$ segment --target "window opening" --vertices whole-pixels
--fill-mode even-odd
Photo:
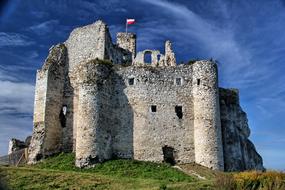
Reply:
[[[156,112],[157,110],[157,109],[156,105],[151,105],[151,112]]]
[[[144,57],[144,63],[149,64],[151,64],[152,60],[151,55],[153,54],[150,52],[145,52]]]
[[[179,119],[182,119],[183,115],[182,108],[182,106],[175,106],[175,110],[176,114]]]
[[[66,120],[67,106],[65,105],[63,106],[62,107],[62,108],[60,112],[59,117],[62,129],[63,128],[67,127],[66,126]]]
[[[173,147],[165,146],[163,148],[162,146],[163,156],[164,162],[168,163],[172,165],[176,164],[175,163],[174,153],[174,149]]]
[[[128,81],[129,85],[134,85],[134,78],[129,78]]]
[[[182,84],[181,80],[182,82],[181,78],[177,78],[175,79],[176,85],[181,85]]]
[[[197,79],[197,84],[199,87],[200,83],[200,79]]]

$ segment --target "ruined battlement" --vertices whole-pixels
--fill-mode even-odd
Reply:
[[[242,111],[237,102],[231,98],[232,91],[219,89],[217,65],[215,62],[206,60],[197,61],[192,64],[176,64],[175,54],[170,41],[165,41],[165,48],[163,53],[157,50],[145,50],[137,52],[136,47],[136,35],[131,33],[117,33],[116,44],[112,41],[108,27],[104,22],[98,21],[92,24],[73,30],[66,42],[52,47],[42,69],[38,70],[36,83],[34,117],[34,130],[29,150],[30,154],[29,162],[34,163],[41,159],[58,152],[76,152],[76,166],[85,167],[114,158],[124,158],[156,162],[183,163],[197,163],[216,170],[234,171],[248,169],[263,169],[262,160],[248,139],[248,134],[237,132],[247,124],[246,115],[242,115]],[[237,141],[240,145],[247,141],[246,146],[233,149],[238,145],[229,142],[233,135],[241,135],[243,140]],[[241,152],[239,159],[230,160],[233,150]],[[233,134],[227,130],[231,127],[238,130]],[[232,115],[239,114],[239,124]],[[244,161],[243,169],[239,167],[240,159]],[[146,60],[146,55],[150,55],[150,60]],[[238,99],[238,94],[232,96]],[[231,107],[235,105],[235,110]]]

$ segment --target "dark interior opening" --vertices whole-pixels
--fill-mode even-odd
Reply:
[[[128,82],[130,86],[131,85],[134,85],[134,78],[129,78]]]
[[[151,55],[153,54],[150,52],[145,52],[144,57],[144,63],[149,64],[151,64],[152,60]]]
[[[174,152],[174,148],[168,146],[164,146],[163,148],[162,146],[163,156],[164,162],[168,163],[172,165],[176,164],[175,163]]]
[[[43,157],[43,155],[41,154],[37,154],[35,159],[37,160],[35,161],[38,161],[42,159]]]
[[[182,119],[183,115],[182,108],[182,106],[175,106],[175,110],[176,114],[179,119]]]
[[[181,78],[176,78],[176,85],[181,85]]]
[[[156,112],[157,110],[157,109],[156,105],[151,105],[151,112]]]
[[[200,79],[197,79],[197,85],[200,85]]]
[[[59,113],[60,124],[61,122],[61,127],[64,128],[66,127],[66,119],[67,107],[68,106],[64,105],[61,110],[60,115]]]

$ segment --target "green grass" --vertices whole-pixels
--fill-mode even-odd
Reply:
[[[253,171],[247,172],[242,172],[228,173],[213,171],[205,167],[195,164],[187,164],[179,165],[188,175],[174,168],[167,164],[159,164],[155,163],[131,160],[113,160],[98,164],[94,168],[84,169],[76,168],[74,164],[74,154],[61,154],[51,157],[35,165],[26,165],[19,167],[10,167],[0,166],[0,189],[22,190],[55,189],[61,190],[70,189],[78,190],[105,189],[117,190],[124,189],[146,189],[199,190],[210,190],[214,189],[223,190],[285,190],[285,174],[281,172],[277,172],[271,171],[262,173]],[[207,179],[202,180],[194,176],[194,173]]]
[[[114,160],[105,162],[101,164],[97,164],[94,168],[84,169],[79,169],[74,166],[74,154],[59,154],[59,155],[49,158],[38,164],[31,166],[23,166],[18,168],[14,167],[0,167],[0,178],[8,183],[6,185],[12,189],[195,189],[212,189],[212,181],[208,180],[200,180],[194,176],[190,176],[174,168],[167,164],[159,164],[148,162],[129,160]]]
[[[178,182],[183,181],[192,182],[197,180],[193,177],[187,175],[182,172],[172,168],[169,164],[160,164],[149,162],[138,161],[132,160],[114,160],[103,162],[105,163],[97,164],[95,168],[83,169],[79,169],[74,166],[74,154],[68,153],[70,154],[59,154],[58,156],[46,159],[45,161],[34,166],[34,167],[42,169],[49,169],[65,171],[73,171],[91,173],[98,173],[98,174],[114,176],[119,177],[127,177],[149,179],[154,179],[167,181],[172,182]]]

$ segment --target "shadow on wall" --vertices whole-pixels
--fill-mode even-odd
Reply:
[[[114,71],[111,80],[114,84],[113,85],[111,101],[113,105],[112,109],[113,115],[112,133],[112,138],[113,158],[125,158],[130,159],[134,157],[133,137],[134,119],[134,114],[128,98],[124,91],[127,87],[129,81],[127,81],[115,72]]]
[[[61,122],[62,130],[62,137],[61,148],[63,152],[70,152],[74,149],[75,145],[74,134],[73,135],[74,127],[74,117],[74,103],[76,94],[73,87],[72,87],[69,75],[69,64],[68,55],[66,59],[65,71],[64,76],[65,74],[64,91],[63,98],[63,102],[61,111],[59,115],[59,118]]]

